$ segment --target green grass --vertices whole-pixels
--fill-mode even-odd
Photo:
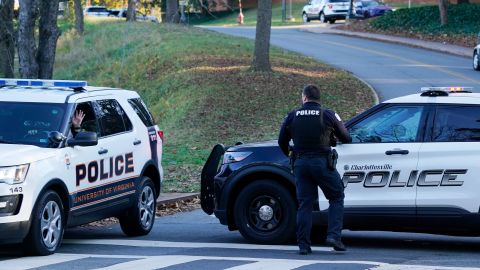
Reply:
[[[165,133],[163,164],[165,169],[165,182],[164,191],[198,191],[200,171],[213,145],[220,143],[230,145],[238,141],[251,141],[275,139],[280,125],[285,114],[299,105],[301,88],[308,83],[315,83],[322,88],[325,106],[336,109],[342,117],[348,119],[370,106],[373,102],[371,94],[365,85],[345,72],[336,70],[306,57],[275,48],[271,52],[271,59],[274,69],[274,73],[254,73],[249,70],[253,49],[253,41],[245,39],[231,37],[205,30],[180,26],[143,23],[133,23],[97,21],[87,23],[85,37],[79,37],[71,32],[64,33],[59,41],[54,77],[60,79],[87,80],[90,85],[119,87],[138,91],[150,108],[159,126]]]
[[[282,22],[282,4],[272,4],[272,26],[295,25],[302,24],[302,11],[303,7],[306,3],[306,1],[293,1],[292,6],[292,15],[295,20],[291,21]],[[199,19],[192,18],[190,23],[196,25],[223,26],[233,26],[238,25],[237,21],[238,11],[230,12],[215,14],[216,18],[211,17]],[[255,26],[257,18],[257,8],[252,8],[243,10],[244,18],[244,25],[249,26]],[[287,17],[289,13],[289,5],[287,5]]]
[[[397,11],[378,18],[371,21],[370,25],[374,28],[382,30],[399,31],[440,35],[460,35],[475,36],[480,30],[480,4],[463,4],[461,5],[449,5],[448,10],[449,23],[445,26],[441,26],[440,21],[438,6],[426,6],[408,9],[401,9]]]

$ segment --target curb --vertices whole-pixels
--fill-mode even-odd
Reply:
[[[186,200],[190,200],[196,198],[200,196],[200,193],[160,193],[160,195],[157,200],[157,204],[170,204],[175,203],[179,201]]]
[[[357,79],[359,80],[367,86],[370,90],[374,99],[374,105],[376,105],[380,103],[378,94],[374,87],[366,81],[363,79],[352,73],[349,73]]]
[[[412,39],[401,37],[392,36],[384,35],[362,32],[355,32],[343,30],[335,30],[331,29],[321,30],[316,30],[305,28],[300,30],[300,31],[318,34],[331,34],[347,36],[391,43],[396,44],[404,45],[416,48],[420,48],[443,53],[447,53],[452,55],[464,57],[469,58],[472,56],[473,48],[471,51],[469,47],[465,47],[454,45],[447,45],[437,42],[429,41],[425,41],[417,39]]]

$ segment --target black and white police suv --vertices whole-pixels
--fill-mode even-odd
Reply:
[[[22,243],[29,254],[45,255],[54,253],[60,244],[66,227],[83,224],[108,217],[118,217],[123,231],[130,236],[144,235],[149,233],[154,223],[156,200],[159,194],[163,173],[161,165],[163,132],[159,130],[147,108],[136,92],[111,88],[89,87],[85,81],[63,81],[0,79],[0,232],[0,243]],[[81,112],[85,114],[80,129],[73,130],[71,122],[74,116]]]
[[[374,230],[420,232],[456,235],[480,235],[480,94],[467,92],[465,88],[425,88],[422,93],[396,98],[377,105],[348,121],[346,125],[353,139],[353,143],[336,145],[339,156],[337,169],[342,177],[345,188],[345,211],[344,228],[351,230]],[[202,171],[201,202],[203,210],[208,214],[214,213],[219,220],[231,230],[238,229],[247,240],[263,243],[278,243],[286,241],[295,235],[296,201],[294,180],[288,160],[282,153],[276,141],[242,144],[231,147],[215,146]],[[316,232],[326,230],[328,202],[320,191],[319,200],[315,207]]]

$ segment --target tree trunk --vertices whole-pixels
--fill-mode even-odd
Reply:
[[[255,48],[253,61],[252,65],[252,69],[255,71],[271,72],[271,67],[269,59],[270,41],[271,26],[272,12],[272,4],[271,0],[259,0],[258,3],[257,20],[256,31]]]
[[[39,68],[36,59],[37,44],[35,37],[35,30],[36,20],[38,16],[38,0],[21,0],[20,3],[18,34],[18,50],[20,73],[21,78],[38,78],[38,72]]]
[[[57,42],[60,35],[60,32],[57,25],[58,9],[59,0],[41,0],[40,11],[39,38],[39,44],[37,54],[37,61],[39,68],[38,78],[43,79],[51,79],[53,76],[53,72]]]
[[[439,7],[441,23],[442,26],[448,24],[448,16],[447,12],[448,6],[448,0],[438,0],[439,2]]]
[[[0,70],[4,77],[9,78],[14,78],[14,61],[15,51],[14,28],[13,24],[14,6],[14,0],[4,0],[0,2]]]
[[[74,0],[74,4],[75,20],[75,27],[76,31],[78,34],[83,35],[84,31],[84,19],[83,12],[82,1],[80,0]]]
[[[136,15],[135,17],[136,11],[136,0],[128,0],[127,18],[127,21],[130,22],[134,22],[136,19]]]
[[[178,23],[180,18],[179,19],[179,14],[178,10],[179,10],[178,0],[166,0],[166,22],[169,23]]]

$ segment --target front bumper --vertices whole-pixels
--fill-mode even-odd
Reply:
[[[30,226],[30,221],[23,221],[21,222],[0,223],[0,236],[0,244],[9,244],[18,243],[22,242],[25,237],[27,236]]]

